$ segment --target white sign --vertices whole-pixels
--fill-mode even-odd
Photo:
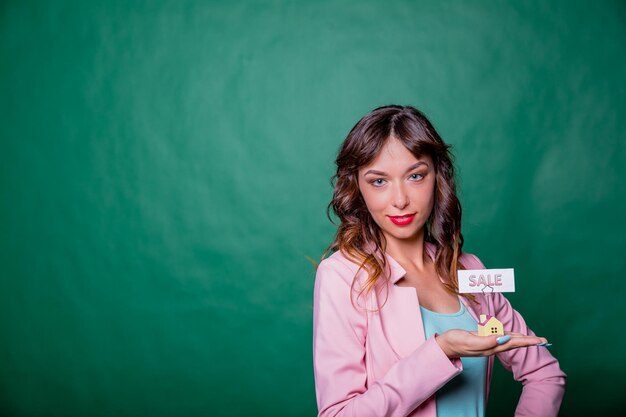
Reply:
[[[459,293],[482,293],[487,294],[495,292],[515,292],[514,271],[513,267],[506,269],[489,269],[467,270],[458,270]]]

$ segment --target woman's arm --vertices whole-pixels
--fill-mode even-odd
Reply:
[[[560,368],[557,360],[550,353],[546,347],[536,346],[499,353],[497,356],[505,368],[512,371],[515,380],[520,381],[524,386],[516,410],[515,416],[557,416],[564,395],[566,376]],[[522,316],[516,311],[502,294],[493,294],[495,316],[503,323],[504,328],[511,331],[528,335],[535,335],[526,324]]]
[[[560,368],[558,362],[550,353],[546,347],[532,346],[498,353],[497,356],[505,368],[512,372],[515,380],[520,381],[524,386],[516,410],[515,416],[557,416],[564,393],[565,388],[566,376]],[[506,331],[520,333],[526,335],[535,335],[526,324],[523,318],[517,311],[513,309],[509,301],[501,293],[495,293],[489,296],[493,304],[494,315],[501,321]],[[471,255],[475,263],[472,268],[485,268],[482,263],[476,256]]]
[[[406,416],[431,396],[448,381],[462,371],[461,360],[448,358],[433,337],[428,339],[411,354],[391,367],[385,376],[376,381],[367,381],[366,356],[367,313],[364,309],[354,306],[350,299],[350,289],[355,270],[337,259],[330,258],[323,261],[317,269],[314,297],[313,347],[315,382],[319,413],[320,417],[341,416],[375,417],[390,416]]]

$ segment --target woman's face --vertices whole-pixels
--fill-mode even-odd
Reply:
[[[359,169],[358,174],[358,182],[360,191],[365,201],[369,212],[389,243],[395,240],[409,240],[422,238],[425,225],[433,208],[434,200],[435,173],[432,159],[428,156],[417,158],[398,140],[391,137],[384,146],[379,154],[370,164]]]

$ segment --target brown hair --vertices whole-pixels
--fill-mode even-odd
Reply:
[[[392,105],[377,108],[362,118],[351,130],[341,146],[336,159],[337,172],[332,179],[334,193],[327,210],[329,218],[332,210],[340,220],[335,239],[326,252],[339,251],[369,273],[358,294],[366,294],[374,288],[381,277],[388,278],[383,272],[388,268],[384,255],[386,244],[383,234],[371,216],[360,193],[358,183],[358,170],[374,160],[390,137],[396,138],[416,157],[427,155],[431,157],[435,168],[435,187],[434,206],[425,227],[425,241],[434,244],[436,248],[434,264],[437,274],[442,277],[447,291],[458,295],[457,270],[463,268],[458,259],[463,245],[463,237],[461,233],[461,206],[456,194],[453,162],[449,149],[424,114],[414,107]],[[356,275],[351,286],[355,287]]]

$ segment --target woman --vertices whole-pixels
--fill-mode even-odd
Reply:
[[[319,416],[484,416],[494,355],[524,384],[515,415],[557,416],[564,391],[565,375],[546,347],[547,339],[535,335],[501,294],[462,296],[458,294],[457,270],[485,268],[476,256],[462,252],[461,207],[455,192],[454,170],[447,146],[424,115],[413,107],[385,106],[376,109],[361,119],[348,134],[337,156],[334,194],[330,206],[341,222],[334,241],[329,248],[333,254],[321,262],[317,270],[314,297],[314,367]],[[503,323],[506,336],[476,336],[477,317],[481,314],[491,314]]]

